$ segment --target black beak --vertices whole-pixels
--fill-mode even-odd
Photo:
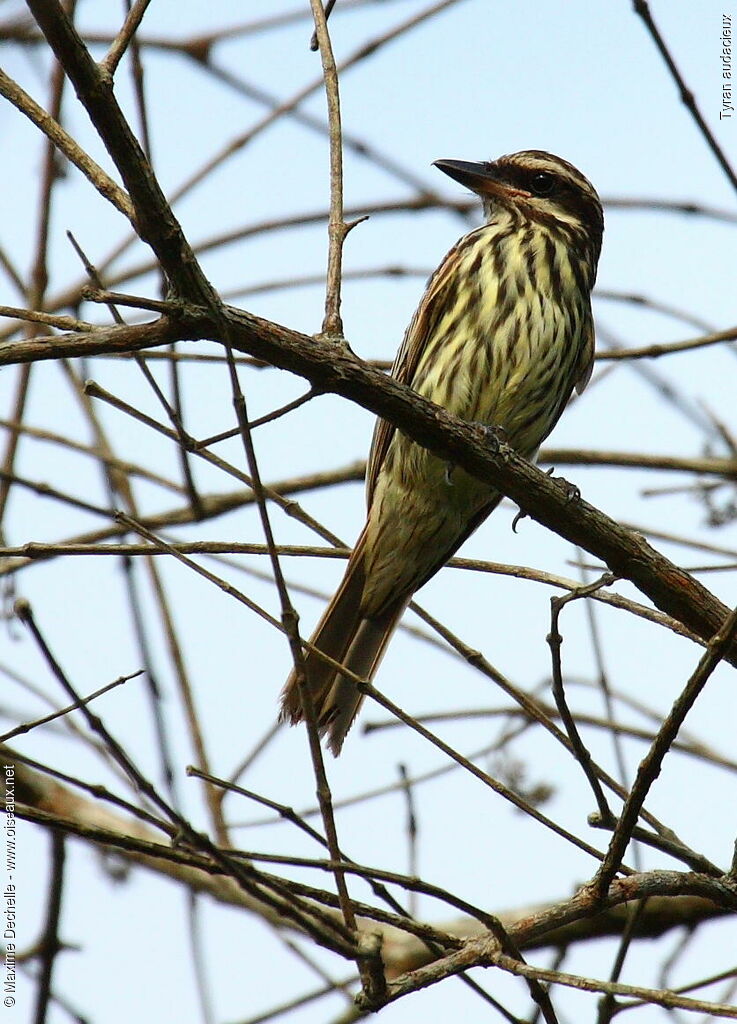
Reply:
[[[455,180],[480,196],[488,196],[500,198],[526,194],[521,190],[502,182],[499,178],[494,164],[487,162],[470,162],[466,161],[442,159],[434,162],[435,166]]]

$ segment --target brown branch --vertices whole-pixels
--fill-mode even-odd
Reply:
[[[98,354],[129,353],[145,348],[149,345],[156,346],[165,345],[182,338],[182,333],[172,321],[161,318],[151,323],[97,328],[91,333],[74,333],[37,337],[21,341],[9,342],[0,346],[0,365],[24,364],[50,359],[86,357]]]
[[[114,96],[112,78],[97,65],[57,0],[28,0],[28,4],[56,57],[65,70],[96,129],[121,174],[134,207],[136,230],[139,237],[153,249],[163,270],[180,295],[193,299],[215,309],[218,303],[214,291],[204,275],[156,179],[152,169]]]
[[[698,474],[722,476],[728,479],[737,479],[737,458],[698,457],[694,458],[676,456],[658,455],[648,453],[601,451],[585,449],[542,448],[537,462],[550,465],[574,465],[607,466],[654,470],[670,470]]]
[[[0,416],[0,427],[17,430],[20,434],[36,440],[59,446],[94,459],[106,469],[115,470],[125,476],[140,477],[168,491],[181,495],[185,492],[182,486],[142,466],[117,457],[108,450],[101,450],[100,445],[88,445],[55,432],[35,427],[26,424],[20,425]]]
[[[353,353],[227,306],[224,312],[228,338],[234,348],[306,378],[314,387],[344,396],[392,422],[415,441],[502,491],[537,521],[602,560],[616,576],[629,579],[663,611],[677,620],[708,642],[728,615],[728,609],[702,584],[651,547],[642,537],[624,528],[583,500],[570,501],[569,491],[502,443],[495,454],[474,425],[458,420],[414,392],[361,362]],[[224,328],[204,311],[182,306],[182,315],[176,323],[165,319],[140,327],[109,328],[93,335],[63,335],[49,340],[12,343],[0,349],[0,363],[108,352],[197,338],[219,339]],[[737,650],[733,644],[725,660],[737,665]]]
[[[634,784],[613,833],[606,857],[591,885],[591,893],[596,897],[606,892],[629,843],[635,824],[648,792],[660,773],[663,761],[677,735],[682,724],[711,675],[728,649],[732,646],[737,629],[737,609],[726,617],[722,626],[714,635],[686,686],[673,705],[649,751],[640,764]]]
[[[491,963],[514,975],[527,979],[534,979],[547,985],[561,984],[579,991],[624,996],[639,1000],[646,1004],[662,1006],[668,1009],[681,1009],[708,1014],[710,1016],[737,1019],[737,1008],[732,1005],[717,1003],[712,1001],[689,998],[672,991],[657,989],[611,981],[600,981],[595,979],[549,969],[528,966],[501,953],[490,959]]]
[[[119,210],[128,220],[133,221],[133,207],[127,195],[106,173],[95,161],[91,159],[56,121],[19,86],[0,69],[0,94],[8,100],[51,140],[57,148],[87,179],[103,197]]]
[[[431,191],[424,191],[417,196],[376,203],[369,202],[346,208],[345,213],[350,219],[369,215],[373,217],[410,212],[432,212],[439,209],[455,213],[466,218],[476,209],[477,202],[439,195]],[[329,215],[329,209],[322,208],[256,222],[192,243],[193,251],[199,255],[239,241],[269,232],[300,228],[314,224],[323,224]],[[662,209],[667,212],[699,214],[732,223],[737,221],[737,215],[724,211],[703,209],[695,204],[642,199],[608,201],[616,207],[637,210]],[[137,236],[132,233],[97,263],[99,270],[105,270],[108,283],[111,287],[156,269],[156,261],[144,260],[120,271],[107,273],[108,269],[129,247]],[[55,309],[77,305],[88,282],[79,280],[48,298],[48,308]],[[251,293],[250,286],[240,289],[232,289],[227,293],[231,300]],[[0,331],[0,340],[10,336],[9,331]],[[7,264],[0,250],[0,264]],[[396,274],[396,268],[390,268],[391,274]],[[320,275],[319,282],[324,281],[324,276]]]
[[[69,316],[52,314],[47,312],[8,306],[0,306],[0,316],[14,318],[24,321],[42,323],[66,331],[82,332],[86,331],[91,332],[97,328],[94,324]]]
[[[496,717],[529,719],[524,709],[507,706],[486,707],[467,708],[416,715],[416,720],[422,723],[453,722],[480,719],[492,719]],[[594,715],[577,710],[574,714],[576,725],[587,726],[613,734],[641,740],[650,744],[656,737],[652,730]],[[737,760],[726,757],[719,752],[710,748],[698,739],[684,737],[674,741],[671,749],[698,760],[721,767],[728,771],[737,772]],[[373,721],[369,720],[362,725],[364,734],[402,727],[402,723],[390,718]],[[543,701],[538,701],[544,714],[553,719],[560,716],[557,708]],[[414,784],[419,780],[413,779],[410,783]],[[397,790],[402,788],[398,783]]]
[[[93,844],[114,848],[123,858],[158,875],[173,879],[195,892],[206,894],[222,904],[249,911],[278,926],[300,929],[299,923],[281,917],[273,906],[244,891],[216,865],[200,854],[160,840],[160,835],[133,819],[123,817],[101,806],[99,801],[81,797],[40,773],[28,768],[8,747],[2,747],[4,761],[15,766],[17,790],[16,814],[46,827],[60,829]],[[680,927],[694,927],[700,923],[735,912],[725,907],[719,882],[676,872],[654,872],[614,883],[605,908],[592,916],[578,895],[557,903],[498,912],[498,917],[520,948],[527,950],[555,947],[623,933],[632,901],[648,895],[647,909],[636,929],[636,938],[654,938]],[[358,922],[360,930],[379,931],[383,936],[383,950],[389,977],[433,963],[437,958],[408,922],[408,931],[364,918]],[[478,918],[465,917],[438,925],[432,937],[444,935],[474,942],[488,934],[486,927]]]
[[[625,913],[619,923],[625,928],[633,901],[648,897],[642,920],[638,925],[648,927],[647,919],[652,906],[656,918],[674,897],[704,899],[712,901],[733,913],[737,907],[737,892],[734,883],[689,873],[655,871],[635,874],[612,884],[604,902],[606,908],[617,908]],[[420,990],[474,966],[491,966],[499,962],[500,951],[496,942],[488,932],[468,940],[461,949],[427,965],[408,970],[388,986],[386,1002],[391,1002],[411,992]],[[590,902],[587,896],[580,892],[568,900],[538,912],[507,926],[510,936],[522,949],[531,948],[540,936],[539,928],[546,932],[558,922],[566,935],[568,926],[578,921],[586,927],[601,921],[601,917],[589,918]],[[697,1008],[698,1001],[684,1000],[672,993],[667,993],[667,1005]],[[663,1003],[662,994],[656,990],[632,988],[629,993],[648,999],[655,992],[652,1001]],[[592,982],[588,985],[582,983],[579,987],[595,991],[607,991],[608,982]],[[737,1018],[737,1007],[732,1007],[720,1015]],[[558,974],[555,979],[565,984],[571,976]],[[524,965],[516,964],[521,974],[525,971]],[[712,1013],[716,1004],[705,1004]],[[512,967],[511,961],[505,961],[505,967]]]
[[[613,350],[596,352],[596,358],[597,362],[655,358],[666,355],[707,347],[725,342],[737,340],[737,328],[733,327],[723,331],[715,332],[693,339],[689,339],[678,342],[648,345],[637,348],[622,348]]]
[[[160,795],[152,784],[140,771],[121,745],[107,729],[100,717],[90,711],[72,685],[50,649],[35,620],[29,602],[19,599],[16,603],[16,615],[28,628],[50,670],[67,694],[77,704],[90,729],[99,736],[112,757],[126,775],[133,788],[148,799],[175,828],[183,840],[195,849],[203,851],[225,873],[230,875],[247,891],[270,904],[279,914],[300,924],[315,941],[331,949],[353,955],[352,935],[329,916],[286,893],[278,880],[268,877],[245,862],[231,857],[228,851],[221,850],[203,833],[196,831],[186,819]]]
[[[31,541],[21,545],[0,547],[0,557],[9,561],[0,565],[0,577],[16,572],[32,564],[53,558],[75,556],[166,555],[167,551],[154,548],[150,545],[129,543],[111,544],[97,543],[96,539],[117,535],[124,532],[124,528],[114,526],[79,539],[49,543]],[[447,563],[447,567],[506,576],[540,583],[563,590],[576,591],[580,585],[571,579],[524,566],[455,557]],[[670,616],[618,594],[599,592],[591,595],[594,600],[633,614],[703,646],[705,642]],[[265,544],[240,542],[195,541],[171,543],[171,549],[183,554],[201,554],[224,555],[235,554],[266,555],[270,552]],[[197,521],[208,520],[254,502],[253,491],[244,490],[227,494],[205,496],[202,514]],[[276,545],[275,549],[280,556],[347,559],[351,548],[315,545]],[[146,528],[157,529],[194,522],[190,509],[178,508],[139,520]],[[308,490],[320,485],[309,476],[270,484],[269,490],[283,495]],[[327,601],[326,593],[301,585],[299,591]],[[430,635],[401,624],[402,628],[429,641]],[[271,577],[259,574],[263,580]]]

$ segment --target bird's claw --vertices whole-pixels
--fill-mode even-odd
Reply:
[[[566,492],[566,504],[578,504],[581,500],[581,492],[578,486],[560,477],[559,479]]]
[[[520,508],[514,518],[512,524],[512,531],[517,534],[517,527],[519,522],[528,517],[528,513],[521,508]]]
[[[577,503],[581,501],[581,492],[578,486],[568,481],[562,477],[554,477],[554,467],[550,467],[546,472],[549,477],[553,478],[554,482],[563,488],[565,495],[566,504]]]

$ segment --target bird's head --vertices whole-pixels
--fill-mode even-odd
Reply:
[[[598,259],[603,233],[603,213],[600,199],[592,184],[577,168],[562,158],[541,150],[527,150],[484,162],[471,162],[456,160],[437,160],[436,167],[470,189],[481,198],[487,218],[491,217],[502,207],[521,215],[523,220],[567,226],[585,239],[595,263]]]

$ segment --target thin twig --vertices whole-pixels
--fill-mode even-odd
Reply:
[[[38,727],[65,716],[74,710],[89,703],[105,693],[130,680],[136,678],[142,674],[142,669],[126,676],[122,676],[100,688],[89,695],[72,704],[39,719],[18,726],[0,736],[0,743],[4,743],[18,735],[23,735]]]
[[[693,674],[672,707],[648,753],[639,766],[635,781],[613,834],[606,856],[591,885],[592,895],[598,897],[607,890],[615,874],[618,870],[646,796],[661,771],[662,763],[687,715],[737,633],[737,608],[726,619],[709,644]]]
[[[55,832],[50,835],[51,845],[51,877],[49,881],[47,915],[43,934],[39,944],[40,961],[35,1010],[33,1019],[36,1024],[42,1024],[46,1021],[51,997],[51,982],[57,955],[63,949],[59,937],[59,931],[64,883],[65,851],[66,837],[61,833]]]
[[[333,918],[319,911],[317,907],[295,900],[292,893],[286,900],[286,891],[279,880],[268,878],[262,873],[218,848],[208,837],[192,828],[188,821],[164,800],[152,784],[141,773],[120,744],[111,734],[99,716],[91,713],[74,689],[47,644],[37,624],[27,601],[17,601],[16,614],[29,629],[53,674],[73,701],[77,702],[91,729],[99,735],[116,761],[124,771],[135,788],[155,805],[195,849],[201,850],[248,892],[264,902],[277,912],[303,929],[318,942],[345,955],[355,956],[352,934]]]
[[[406,813],[406,822],[408,857],[408,873],[412,876],[418,876],[417,846],[418,828],[418,822],[412,784],[406,764],[399,764],[400,787],[405,799]],[[415,917],[417,908],[415,894],[411,892],[409,907],[411,915]]]
[[[315,26],[315,33],[321,56],[327,103],[330,147],[330,212],[328,226],[329,244],[324,318],[321,333],[328,338],[343,339],[343,326],[340,310],[341,303],[342,247],[348,231],[343,212],[343,171],[339,81],[327,21],[329,11],[323,8],[322,0],[310,0]]]
[[[241,389],[230,346],[226,348],[229,357],[229,369],[234,407],[244,446],[265,539],[269,549],[272,569],[280,601],[282,626],[289,643],[295,663],[306,722],[310,749],[327,842],[331,857],[339,865],[341,856],[332,804],[332,797],[325,770],[314,707],[304,673],[304,664],[298,626],[298,617],[292,605],[280,565],[266,504],[266,495],[262,485],[246,408],[245,398]],[[334,875],[346,929],[356,932],[356,922],[343,871],[338,866]]]
[[[100,64],[101,69],[112,78],[115,74],[118,65],[135,34],[151,1],[152,0],[136,0],[129,10],[122,27],[113,41],[107,54]]]
[[[133,221],[133,207],[127,195],[54,119],[19,86],[0,69],[0,94],[10,102],[46,135],[63,155],[81,172],[100,194],[131,222]]]
[[[737,176],[703,117],[699,109],[692,91],[688,87],[679,69],[654,21],[646,0],[634,0],[633,5],[635,11],[643,21],[666,65],[678,89],[680,99],[690,112],[707,144],[711,150],[734,189],[737,191]]]
[[[589,783],[597,803],[602,820],[610,820],[613,816],[593,766],[593,761],[589,752],[582,740],[574,719],[569,710],[565,696],[561,660],[562,637],[558,628],[559,617],[564,607],[572,601],[586,597],[604,587],[611,586],[616,578],[610,573],[606,573],[599,580],[579,588],[562,597],[552,597],[550,601],[551,607],[551,627],[547,639],[551,650],[552,666],[553,693],[560,716],[570,740],[572,749]]]
[[[714,332],[692,339],[669,343],[655,344],[639,347],[622,348],[606,351],[598,351],[594,358],[599,362],[656,358],[667,355],[689,351],[737,340],[737,326],[722,331]]]

